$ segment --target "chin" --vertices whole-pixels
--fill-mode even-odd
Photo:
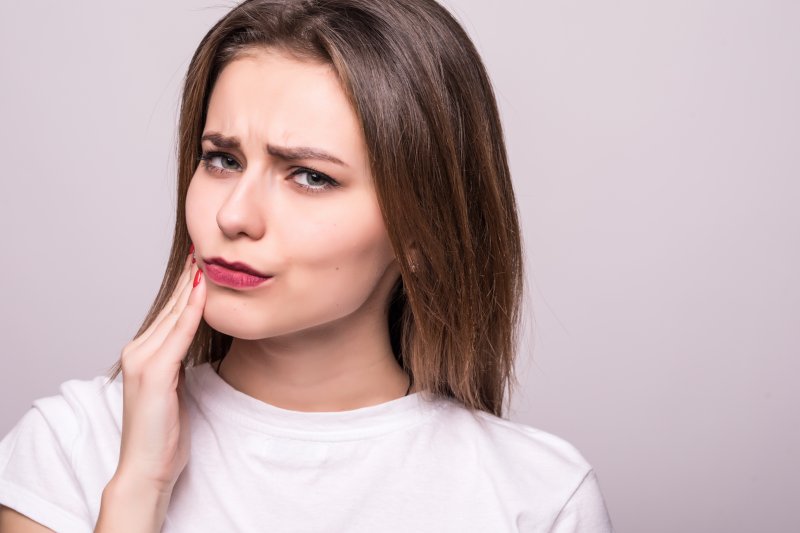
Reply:
[[[255,340],[271,338],[289,334],[305,329],[307,325],[303,321],[289,315],[286,308],[280,313],[276,313],[270,309],[258,309],[243,303],[232,304],[229,302],[225,304],[214,302],[209,298],[204,309],[203,318],[210,327],[219,332],[243,340]]]
[[[274,332],[269,330],[273,328],[265,327],[264,321],[255,320],[255,325],[249,322],[255,318],[253,313],[239,307],[238,309],[215,309],[211,306],[207,304],[203,316],[204,320],[210,327],[219,332],[233,337],[245,340],[255,340],[273,336]]]
[[[279,314],[271,310],[256,309],[240,304],[232,306],[228,305],[212,305],[209,298],[205,308],[203,318],[210,327],[219,332],[241,340],[255,340],[273,338],[302,332],[312,335],[329,335],[344,325],[351,314],[346,313],[342,316],[342,309],[338,308],[319,313],[312,316],[294,316],[290,314],[291,309],[284,309]]]

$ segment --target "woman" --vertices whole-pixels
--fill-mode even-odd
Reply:
[[[110,373],[111,382],[71,380],[62,385],[60,395],[39,400],[0,444],[0,525],[5,531],[142,531],[531,531],[611,531],[594,471],[571,445],[549,434],[500,418],[511,381],[523,275],[519,227],[496,103],[479,55],[459,24],[434,0],[251,0],[237,6],[208,32],[192,59],[185,82],[179,128],[178,209],[170,261],[151,312]]]

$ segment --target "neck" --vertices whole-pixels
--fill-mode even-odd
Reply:
[[[349,328],[338,328],[259,340],[234,339],[230,349],[219,366],[219,376],[239,391],[272,405],[290,410],[327,412],[350,410],[386,402],[403,396],[412,391],[409,378],[397,362],[392,352],[388,332],[367,323],[359,332]]]

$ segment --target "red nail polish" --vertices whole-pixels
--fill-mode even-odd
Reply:
[[[195,275],[193,283],[193,287],[195,287],[199,284],[201,273],[202,275],[202,271],[198,269],[197,273]]]

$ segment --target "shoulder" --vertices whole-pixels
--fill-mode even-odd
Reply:
[[[40,398],[33,401],[31,410],[25,416],[36,413],[56,435],[65,440],[64,445],[70,445],[81,434],[98,426],[107,428],[114,427],[121,428],[122,398],[122,384],[120,379],[108,382],[106,376],[97,376],[91,379],[71,379],[59,384],[58,394]]]
[[[98,504],[101,492],[116,465],[121,431],[121,380],[106,384],[106,376],[99,376],[88,380],[72,379],[62,383],[57,394],[34,400],[29,408],[0,442],[0,504],[11,508],[52,529],[59,531],[85,531]]]
[[[512,510],[518,524],[530,530],[538,530],[545,526],[552,531],[586,531],[607,532],[612,530],[594,470],[577,448],[565,439],[543,430],[482,411],[469,409],[449,398],[440,412],[436,431],[444,436],[443,452],[451,463],[476,465],[474,485],[493,486],[506,508]],[[568,523],[584,525],[570,530]]]
[[[597,533],[607,533],[613,530],[594,470],[577,448],[565,439],[543,430],[482,411],[469,409],[448,398],[440,411],[438,430],[446,436],[448,455],[461,464],[478,464],[476,484],[493,487],[504,508],[512,513],[519,530],[564,532],[591,531]]]
[[[569,479],[577,482],[591,470],[591,466],[577,448],[565,439],[543,430],[521,423],[498,417],[488,412],[469,409],[454,401],[448,399],[446,408],[442,410],[451,431],[468,435],[478,445],[482,447],[482,451],[515,468],[528,467],[536,471],[545,472],[558,480]]]
[[[7,435],[4,440],[24,438],[33,434],[38,435],[48,433],[66,449],[71,449],[80,435],[91,430],[91,426],[121,426],[122,398],[122,385],[120,379],[107,383],[106,376],[98,376],[91,379],[71,379],[61,383],[58,388],[58,393],[33,400],[30,408],[26,411]]]

